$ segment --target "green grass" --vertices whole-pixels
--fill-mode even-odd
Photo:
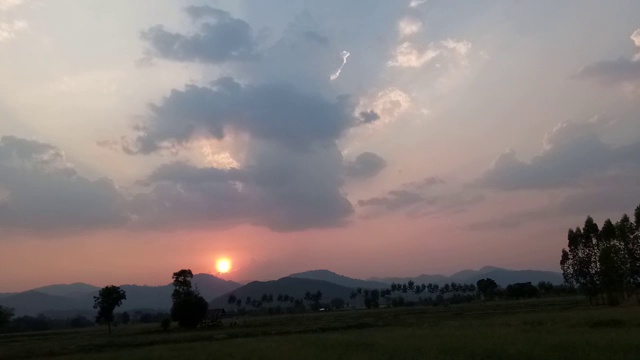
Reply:
[[[215,358],[246,359],[505,359],[638,359],[640,352],[640,307],[613,308],[584,306],[568,300],[550,300],[473,304],[445,307],[423,307],[333,312],[297,315],[270,316],[241,319],[241,326],[187,331],[175,329],[165,333],[157,325],[118,327],[110,338],[104,328],[75,331],[6,335],[0,336],[0,359],[38,358],[81,359],[207,359]]]

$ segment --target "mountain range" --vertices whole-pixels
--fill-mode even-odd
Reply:
[[[306,292],[322,291],[324,299],[329,300],[336,297],[347,299],[354,288],[373,289],[387,288],[391,283],[404,283],[411,279],[418,284],[436,283],[440,285],[454,281],[460,283],[475,283],[482,278],[490,277],[503,287],[509,284],[529,281],[533,283],[544,281],[559,284],[563,282],[562,274],[555,272],[531,270],[513,270],[487,266],[477,270],[464,270],[449,276],[441,275],[421,275],[414,277],[397,277],[371,278],[366,280],[351,278],[326,270],[315,270],[293,274],[277,280],[267,281],[253,281],[243,286],[236,282],[221,279],[209,274],[195,274],[193,281],[204,298],[210,301],[210,306],[218,308],[229,307],[227,301],[229,295],[233,293],[237,297],[245,301],[247,297],[258,299],[264,294],[278,295],[285,294],[301,299]],[[93,296],[97,295],[99,287],[83,283],[50,285],[16,293],[0,293],[0,305],[14,308],[17,316],[44,314],[48,316],[65,318],[79,314],[92,314]],[[170,284],[160,286],[120,285],[126,291],[127,299],[119,311],[143,310],[169,311],[171,304],[171,293],[174,287]]]
[[[83,283],[75,283],[71,284],[59,284],[46,286],[18,293],[0,294],[0,305],[14,308],[16,316],[44,314],[53,317],[66,317],[84,313],[87,309],[91,310],[93,305],[93,296],[98,294],[99,287]],[[119,309],[123,311],[140,309],[166,311],[171,308],[171,294],[174,287],[170,284],[160,286],[119,285],[126,292],[127,298]],[[224,280],[208,274],[195,274],[193,282],[198,288],[203,297],[207,299],[212,299],[229,292],[241,286],[241,284],[231,281]]]

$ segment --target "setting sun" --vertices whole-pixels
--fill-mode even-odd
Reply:
[[[231,269],[231,260],[227,258],[221,258],[216,261],[216,270],[220,273],[226,273],[230,271]]]

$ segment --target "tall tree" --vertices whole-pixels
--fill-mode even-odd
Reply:
[[[614,305],[619,303],[621,297],[628,296],[636,291],[640,286],[640,241],[638,233],[640,217],[640,205],[635,212],[635,224],[626,214],[614,225],[611,220],[606,220],[600,230],[591,217],[588,216],[582,229],[569,230],[567,249],[563,249],[560,263],[565,281],[570,286],[576,285],[592,301],[599,296],[604,300],[605,295],[608,303]]]
[[[126,292],[117,286],[111,285],[103,288],[99,291],[98,296],[94,296],[94,304],[93,308],[98,310],[98,313],[96,317],[96,322],[106,321],[107,322],[109,334],[111,334],[111,324],[114,319],[113,313],[116,307],[121,306],[123,301],[126,300]]]
[[[194,328],[205,318],[208,307],[208,302],[200,295],[198,290],[192,288],[192,282],[193,274],[190,269],[183,269],[174,273],[172,277],[174,289],[172,295],[173,304],[171,310],[171,315],[174,321],[178,322],[179,326],[189,328]]]

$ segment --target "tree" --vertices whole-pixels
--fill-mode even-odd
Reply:
[[[113,313],[116,307],[121,306],[123,301],[126,300],[126,292],[119,287],[112,285],[104,287],[100,290],[98,296],[94,296],[94,304],[93,308],[98,310],[98,313],[96,317],[96,322],[106,321],[107,322],[109,334],[111,334],[111,324],[114,320]]]
[[[413,291],[413,290],[415,286],[415,282],[413,280],[409,280],[407,284],[407,285],[409,291]]]
[[[229,305],[233,305],[236,304],[237,299],[235,295],[234,294],[230,294],[232,295],[229,295],[228,299],[228,303]]]
[[[568,241],[567,248],[562,250],[560,265],[562,269],[565,282],[569,287],[576,286],[589,298],[591,302],[599,297],[612,305],[620,304],[620,299],[635,293],[640,286],[640,237],[639,233],[640,211],[639,205],[634,212],[635,224],[625,213],[615,225],[611,220],[607,219],[600,230],[591,217],[587,217],[583,228],[570,229],[567,237]]]
[[[491,278],[487,278],[485,279],[481,279],[477,281],[476,286],[478,291],[484,299],[491,300],[495,295],[496,291],[498,287],[497,283]]]
[[[511,284],[506,287],[506,291],[507,297],[518,299],[526,298],[530,298],[537,297],[539,292],[537,287],[530,282],[524,283],[517,283]]]
[[[194,328],[205,318],[208,307],[208,303],[199,293],[197,289],[193,289],[191,285],[191,281],[193,277],[191,270],[187,269],[183,269],[173,274],[173,280],[174,290],[172,294],[173,304],[171,310],[171,316],[173,320],[178,322],[179,326],[187,328]]]
[[[10,308],[6,307],[0,306],[0,327],[10,322],[11,319],[14,315],[14,310]]]

